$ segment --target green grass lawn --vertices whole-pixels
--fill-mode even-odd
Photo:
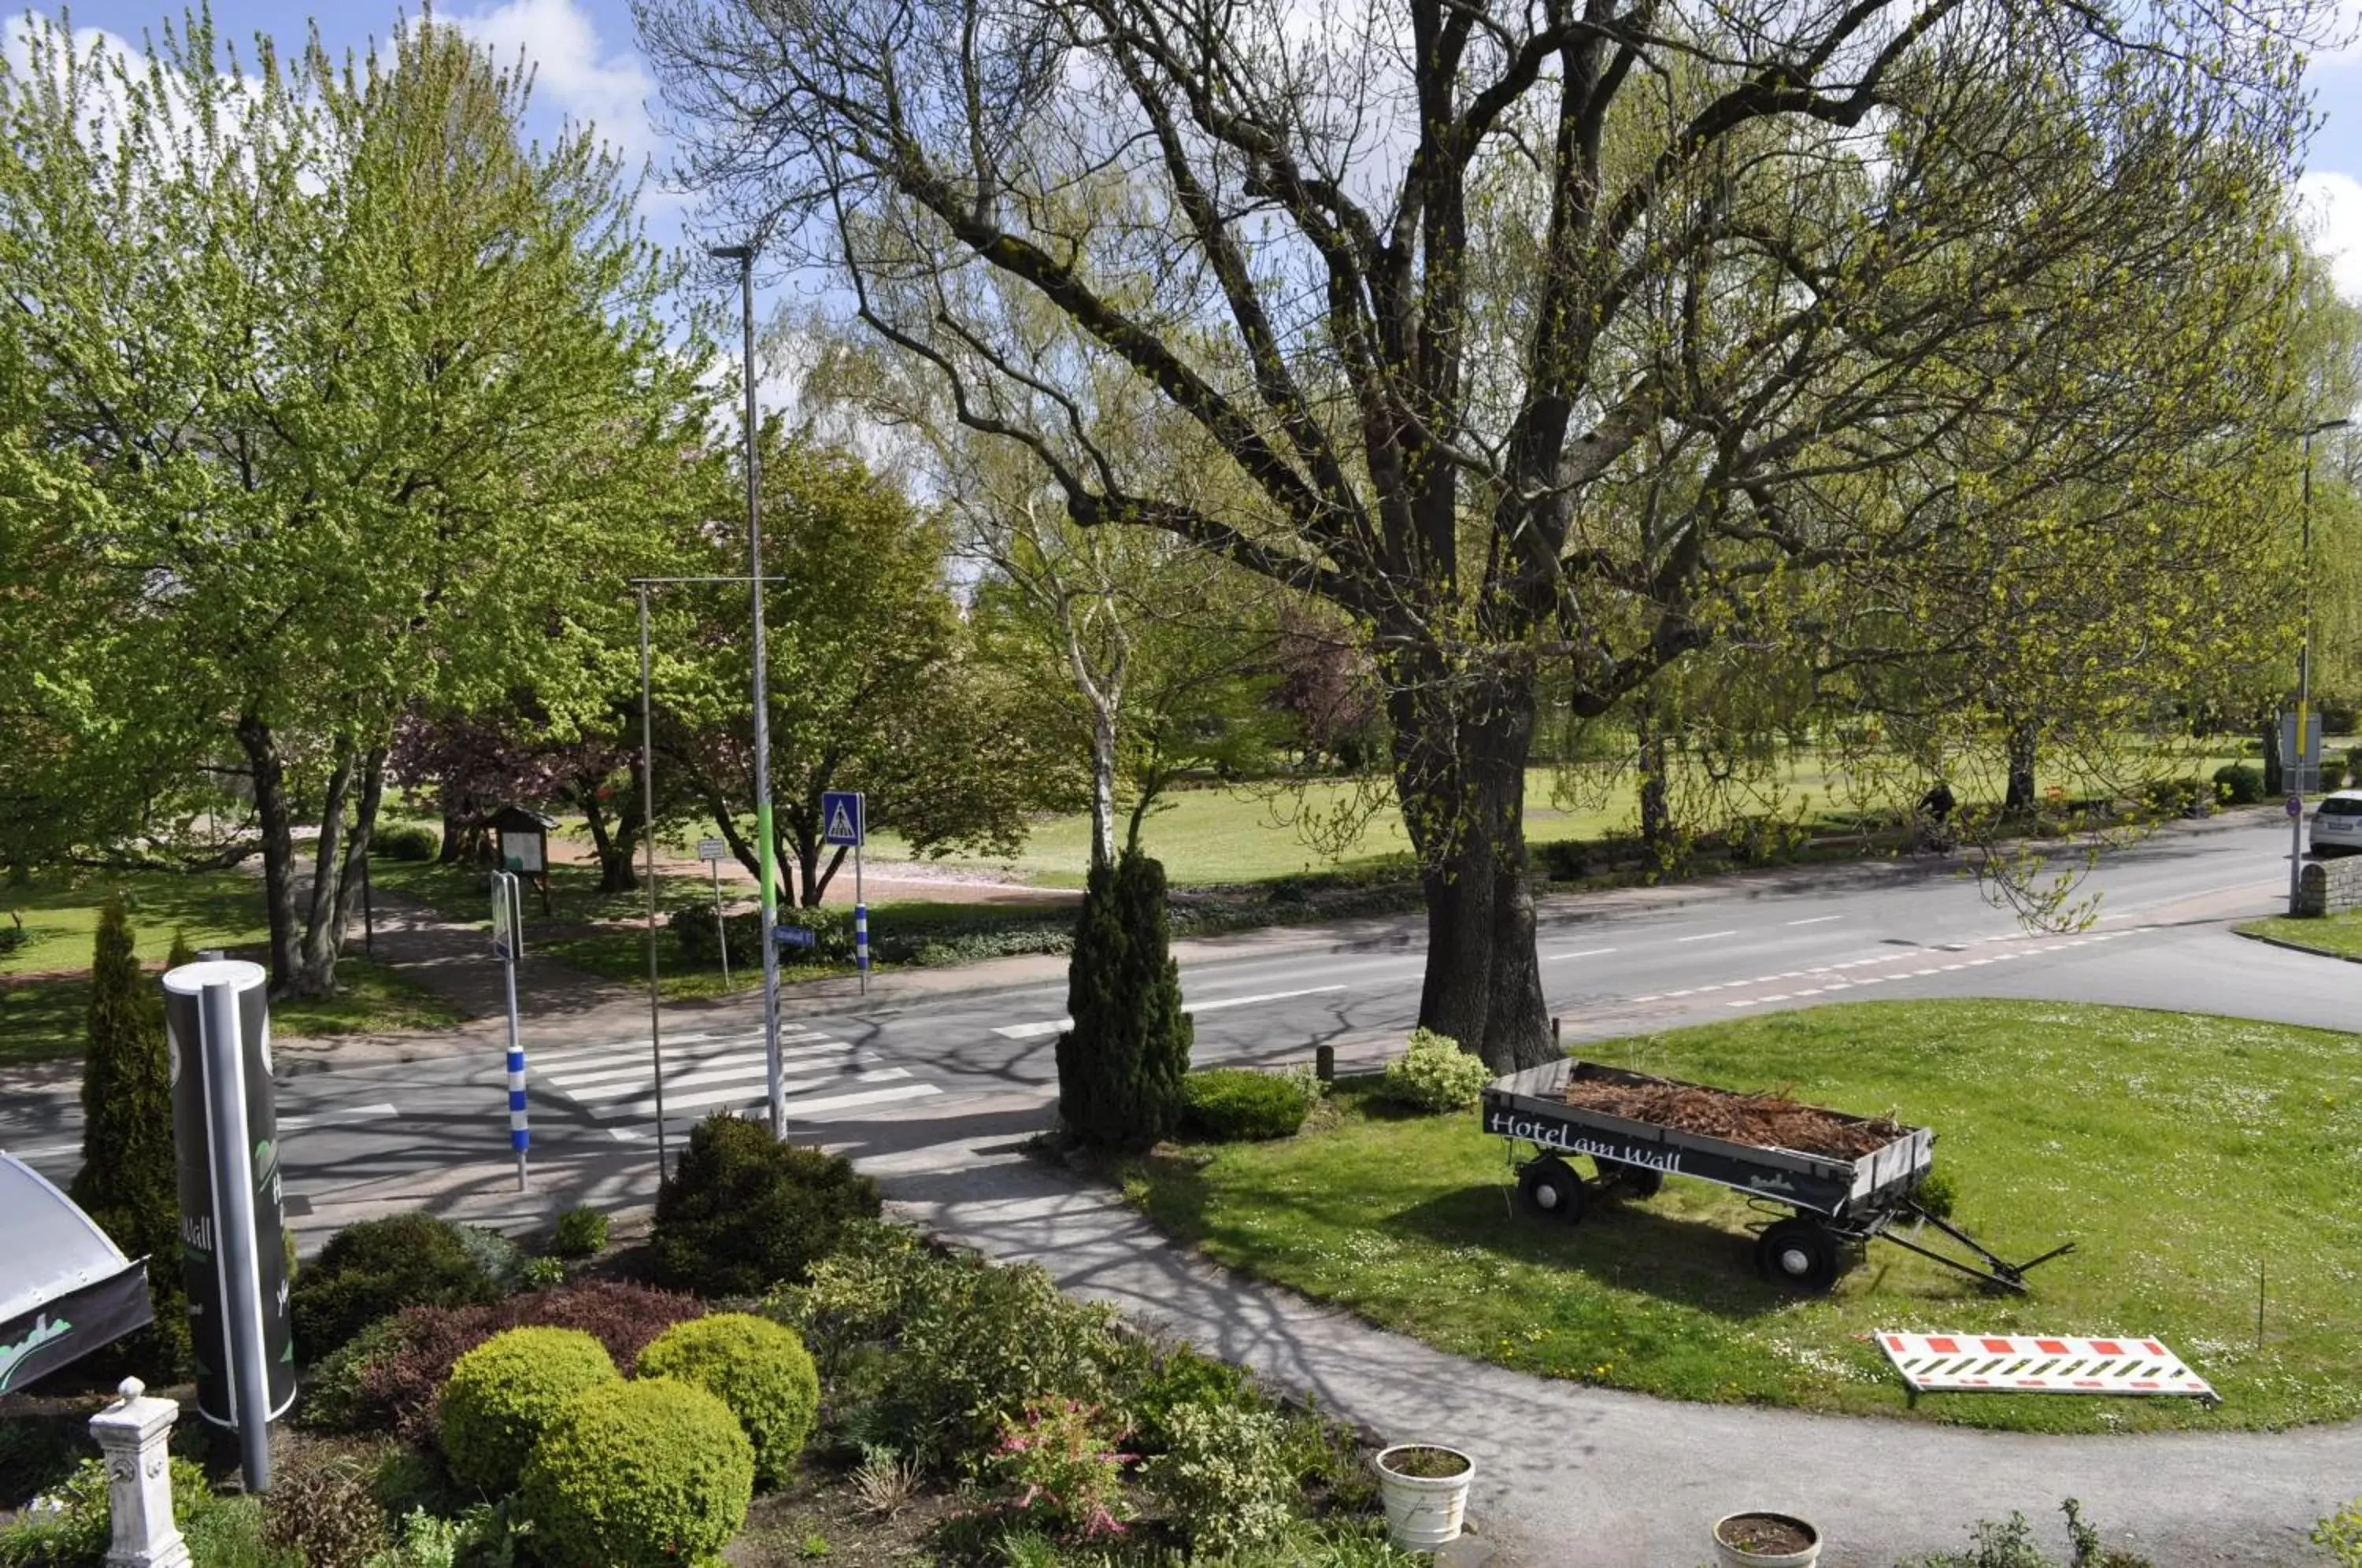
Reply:
[[[2362,959],[2362,910],[2340,914],[2310,918],[2273,917],[2245,922],[2236,928],[2240,933],[2263,936],[2327,955]]]
[[[464,1021],[466,1015],[389,968],[357,954],[337,961],[337,997],[325,1000],[277,1000],[269,1010],[276,1035],[316,1037],[441,1029]],[[80,1056],[84,1046],[89,986],[86,975],[13,980],[0,978],[0,1066]],[[261,949],[232,949],[233,955],[262,960]]]
[[[1513,1212],[1505,1144],[1478,1132],[1474,1114],[1402,1118],[1348,1086],[1296,1140],[1160,1153],[1127,1174],[1126,1187],[1161,1226],[1213,1256],[1452,1352],[1531,1373],[1690,1399],[1903,1415],[1904,1396],[1870,1337],[1877,1330],[2160,1335],[2214,1385],[2227,1403],[2210,1414],[2188,1400],[1926,1395],[1915,1414],[1959,1424],[2039,1430],[2279,1426],[2362,1414],[2362,1038],[2210,1017],[2049,1003],[1860,1004],[1758,1018],[1586,1047],[1592,1057],[1735,1088],[1788,1086],[1796,1098],[1936,1128],[1938,1168],[1958,1183],[1959,1219],[2003,1257],[2026,1258],[2072,1238],[2080,1250],[2035,1271],[2031,1297],[2001,1296],[1882,1243],[1827,1297],[1794,1297],[1754,1278],[1747,1202],[1721,1187],[1674,1177],[1655,1199],[1608,1201],[1571,1228]],[[2255,1341],[2258,1264],[2266,1270],[2266,1341]]]
[[[1389,784],[1379,783],[1380,804],[1334,859],[1314,844],[1307,824],[1330,823],[1363,796],[1362,787],[1347,781],[1319,780],[1298,791],[1196,788],[1175,790],[1142,825],[1142,843],[1164,863],[1169,879],[1177,886],[1254,881],[1339,867],[1362,868],[1407,862],[1410,849]],[[1529,769],[1524,822],[1529,844],[1597,837],[1632,830],[1637,823],[1636,786],[1628,769],[1575,800],[1556,800],[1558,778],[1554,769]],[[992,868],[1043,886],[1081,886],[1088,859],[1088,816],[1078,814],[1037,819],[1015,857],[950,856],[944,864]],[[1810,831],[1847,832],[1859,812],[1908,805],[1875,788],[1866,805],[1838,772],[1810,757],[1782,768],[1775,796],[1759,809],[1803,815]],[[2231,756],[2171,756],[2171,771],[2204,778]],[[909,853],[895,835],[881,832],[872,842],[880,857],[905,857]]]
[[[30,940],[0,957],[0,1066],[77,1056],[83,1049],[90,959],[101,909],[109,893],[121,893],[133,923],[135,952],[146,965],[160,966],[179,933],[195,948],[218,948],[262,961],[269,939],[259,878],[232,870],[186,873],[94,873],[48,877],[0,887],[0,910],[19,912]],[[441,1028],[461,1021],[461,1014],[389,968],[356,955],[338,961],[338,997],[326,1001],[278,1001],[270,1009],[275,1029],[289,1035],[315,1036]]]
[[[268,941],[268,930],[260,878],[237,870],[202,872],[99,872],[47,874],[26,882],[0,884],[0,923],[6,923],[9,911],[20,916],[29,941],[0,957],[0,977],[88,969],[100,911],[110,892],[122,894],[134,928],[136,954],[144,961],[160,962],[167,955],[176,932],[185,933],[193,948],[228,947]]]

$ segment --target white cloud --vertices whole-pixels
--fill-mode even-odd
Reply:
[[[2298,198],[2307,236],[2316,252],[2329,260],[2333,277],[2342,294],[2362,305],[2362,182],[2342,172],[2317,171],[2303,175],[2298,184]]]
[[[534,71],[536,99],[553,105],[569,118],[590,127],[635,163],[657,150],[658,139],[646,108],[656,91],[652,76],[628,42],[611,50],[604,43],[591,19],[576,0],[508,0],[487,12],[453,15],[450,19],[468,35],[491,49],[496,60],[505,65],[522,56]]]

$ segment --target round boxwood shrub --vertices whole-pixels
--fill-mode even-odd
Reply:
[[[879,1214],[876,1186],[841,1156],[779,1142],[761,1124],[723,1112],[698,1122],[673,1174],[663,1182],[656,1207],[650,1250],[658,1284],[709,1297],[758,1296],[780,1282],[802,1282],[813,1264],[835,1251],[849,1223]]]
[[[765,1319],[740,1313],[720,1313],[674,1326],[644,1349],[637,1366],[641,1376],[674,1378],[707,1389],[730,1407],[753,1444],[758,1479],[768,1486],[789,1480],[814,1422],[821,1393],[813,1361],[795,1331]]]
[[[395,860],[424,863],[435,860],[439,848],[439,841],[435,830],[414,824],[406,824],[375,831],[371,834],[370,849],[373,854]]]
[[[753,1492],[754,1448],[727,1405],[704,1389],[673,1378],[610,1383],[582,1392],[558,1411],[535,1447],[521,1483],[535,1556],[551,1568],[674,1568],[682,1563],[710,1563],[742,1527]]]
[[[1300,1083],[1294,1078],[1241,1068],[1209,1068],[1190,1073],[1183,1079],[1183,1129],[1191,1135],[1215,1142],[1259,1141],[1292,1136],[1298,1131],[1313,1102]]]
[[[442,1389],[436,1410],[436,1432],[453,1477],[463,1485],[496,1497],[513,1490],[543,1430],[572,1398],[586,1390],[620,1379],[608,1352],[595,1338],[577,1329],[518,1328],[496,1335],[458,1358]]]
[[[1424,1028],[1412,1030],[1405,1055],[1385,1066],[1382,1089],[1387,1099],[1417,1110],[1432,1112],[1466,1110],[1476,1105],[1493,1075],[1482,1059],[1462,1049],[1455,1040]]]
[[[411,1305],[458,1306],[491,1302],[503,1294],[501,1284],[487,1272],[485,1249],[455,1225],[429,1215],[413,1213],[359,1222],[337,1232],[294,1281],[291,1297],[293,1334],[303,1355],[316,1360],[346,1342],[370,1323]]]
[[[2264,796],[2264,776],[2260,768],[2234,762],[2217,769],[2213,777],[2218,798],[2226,805],[2248,805],[2259,802]]]

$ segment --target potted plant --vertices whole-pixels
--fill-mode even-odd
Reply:
[[[1473,1460],[1459,1451],[1429,1442],[1388,1446],[1374,1460],[1391,1538],[1396,1546],[1407,1550],[1429,1551],[1456,1540],[1462,1534],[1466,1497],[1473,1474]]]
[[[1794,1516],[1765,1510],[1752,1510],[1727,1515],[1713,1526],[1713,1541],[1719,1568],[1815,1568],[1823,1540],[1816,1526]]]

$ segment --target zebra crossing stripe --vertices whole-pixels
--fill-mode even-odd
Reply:
[[[857,1105],[931,1095],[942,1092],[933,1084],[911,1083],[906,1069],[888,1068],[834,1080],[853,1084],[894,1083],[894,1088],[859,1090],[848,1095],[815,1095],[811,1091],[827,1088],[830,1079],[808,1079],[786,1087],[786,1110],[790,1118]],[[668,1117],[678,1112],[756,1103],[765,1099],[765,1087],[759,1083],[677,1095],[668,1082],[665,1107]],[[655,1114],[653,1094],[641,1099],[591,1109],[601,1120]]]
[[[2048,1393],[2187,1397],[2217,1402],[2213,1387],[2158,1341],[2140,1336],[2098,1339],[2025,1335],[1923,1334],[1880,1331],[1876,1338],[1891,1364],[1912,1391]]]
[[[535,1062],[537,1066],[575,1064],[602,1059],[621,1059],[647,1050],[647,1037],[644,1035],[555,1051],[535,1052]],[[665,1033],[664,1042],[668,1051],[676,1045],[695,1044],[707,1048],[759,1044],[764,1033],[758,1029],[715,1033],[684,1034]],[[803,1043],[825,1039],[821,1031],[805,1026],[782,1023],[779,1035],[783,1043]]]
[[[652,1067],[643,1049],[631,1065],[544,1075],[552,1085],[571,1093],[579,1088],[618,1080],[650,1077]],[[767,1058],[760,1049],[711,1055],[701,1057],[687,1054],[676,1057],[668,1053],[668,1077],[678,1067],[698,1068],[734,1062],[750,1061],[761,1065]],[[829,1042],[781,1050],[782,1062],[794,1062],[848,1053],[855,1048],[846,1042]]]

